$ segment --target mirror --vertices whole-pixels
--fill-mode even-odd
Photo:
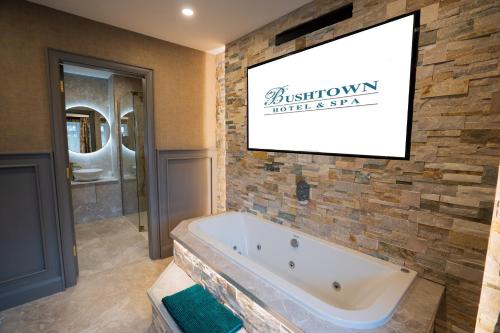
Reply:
[[[133,151],[137,150],[136,149],[135,135],[135,115],[134,111],[131,111],[121,116],[120,124],[120,128],[122,144],[127,148]]]
[[[109,140],[110,136],[110,127],[105,117],[96,110],[84,107],[74,107],[66,110],[66,121],[68,146],[69,150],[76,153],[89,153],[97,151],[104,147]]]

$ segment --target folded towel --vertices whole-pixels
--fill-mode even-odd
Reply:
[[[242,321],[229,310],[218,302],[213,296],[200,285],[196,284],[188,288],[169,296],[163,297],[162,302],[170,314],[184,333],[236,333],[242,326]]]

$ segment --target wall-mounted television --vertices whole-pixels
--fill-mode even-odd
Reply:
[[[290,54],[248,67],[247,72],[247,113],[247,149],[252,150],[339,155],[376,158],[409,159],[410,153],[412,113],[418,43],[419,12],[414,12],[334,39]]]

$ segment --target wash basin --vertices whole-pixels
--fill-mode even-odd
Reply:
[[[73,170],[73,174],[76,181],[93,181],[99,179],[103,171],[103,169],[95,168],[90,168],[86,169],[81,169]]]

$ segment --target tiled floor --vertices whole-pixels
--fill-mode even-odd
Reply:
[[[115,332],[128,333],[153,332],[151,326],[151,311],[146,292],[171,259],[153,261],[149,259],[147,240],[126,218],[114,218],[98,222],[77,225],[76,230],[80,272],[80,277],[76,286],[65,291],[0,313],[0,333],[26,332]]]

